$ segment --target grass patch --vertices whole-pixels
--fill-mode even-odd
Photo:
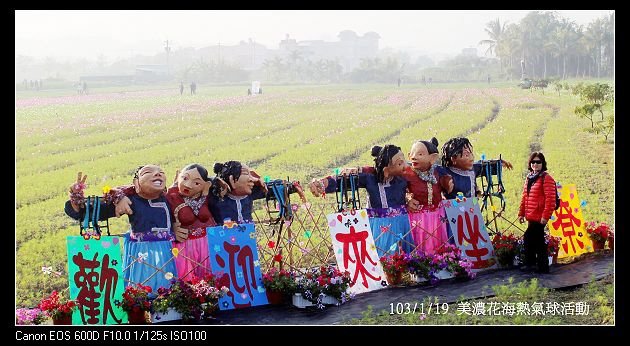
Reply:
[[[614,275],[609,275],[601,280],[592,282],[585,285],[567,289],[557,290],[542,287],[536,278],[516,283],[510,278],[507,285],[496,285],[492,287],[493,296],[480,299],[472,299],[468,300],[461,298],[456,302],[447,304],[434,297],[427,298],[417,304],[415,313],[413,313],[413,302],[411,311],[402,308],[402,313],[387,311],[374,312],[370,305],[364,312],[362,317],[349,320],[344,324],[359,325],[611,325],[615,324],[614,295]],[[428,306],[434,307],[430,312]]]

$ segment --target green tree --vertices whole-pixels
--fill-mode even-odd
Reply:
[[[611,85],[602,83],[586,84],[587,85],[580,83],[573,87],[573,94],[578,95],[585,104],[575,108],[574,113],[580,117],[589,119],[591,123],[591,128],[587,131],[604,134],[605,140],[607,140],[608,136],[612,131],[614,127],[614,115],[609,116],[604,121],[604,116],[603,109],[606,104],[614,101],[614,91]],[[594,115],[597,110],[601,116],[601,120],[595,124]]]
[[[601,121],[605,120],[604,119],[603,106],[608,103],[614,101],[614,92],[613,87],[609,85],[604,83],[596,83],[587,85],[580,90],[580,97],[582,101],[593,105],[598,112],[599,110],[601,117]]]
[[[605,121],[602,121],[597,124],[594,128],[594,132],[598,134],[603,134],[604,136],[605,141],[607,141],[610,134],[613,131],[614,127],[614,114],[610,114],[612,115],[607,116]]]
[[[590,120],[591,124],[591,129],[594,129],[594,122],[593,118],[595,110],[595,106],[592,104],[587,104],[580,106],[576,106],[574,113],[580,117]]]
[[[489,45],[486,51],[486,55],[490,54],[490,55],[494,54],[499,59],[500,65],[500,72],[503,73],[503,61],[500,54],[504,51],[502,47],[504,43],[505,34],[506,30],[506,25],[505,21],[502,26],[498,17],[497,19],[487,23],[485,30],[489,37],[489,39],[481,40],[478,45]]]

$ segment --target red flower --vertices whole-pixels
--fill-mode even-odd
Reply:
[[[492,246],[493,244],[495,254],[499,263],[504,265],[509,264],[513,261],[515,255],[517,254],[518,238],[512,234],[505,233],[503,234],[499,233],[495,234],[492,240]]]
[[[546,234],[545,236],[545,240],[547,244],[547,248],[548,254],[549,256],[553,256],[557,255],[559,250],[561,239],[560,237],[551,236]]]
[[[592,240],[598,242],[604,242],[609,236],[612,232],[610,226],[604,222],[597,223],[592,221],[590,222],[586,222],[585,227],[586,225],[586,230]]]
[[[281,262],[282,260],[282,255],[280,254],[278,254],[273,257],[274,261]]]
[[[42,299],[38,306],[44,312],[53,319],[58,319],[72,313],[76,305],[75,301],[71,300],[66,300],[62,298],[56,290],[54,290],[49,297]]]
[[[127,286],[123,294],[123,301],[116,303],[125,311],[129,312],[150,311],[149,293],[152,291],[151,287],[139,284],[135,284],[137,285]]]
[[[296,287],[295,276],[296,275],[292,273],[285,270],[279,270],[275,267],[271,267],[263,276],[262,281],[265,288],[271,291],[276,291],[281,292],[287,294],[294,294]]]
[[[381,257],[380,260],[383,266],[383,270],[387,273],[391,275],[396,275],[397,273],[404,272],[408,270],[408,260],[404,253],[397,253],[395,254]]]

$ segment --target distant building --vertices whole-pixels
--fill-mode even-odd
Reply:
[[[378,52],[380,35],[374,32],[369,32],[361,36],[350,30],[344,30],[338,34],[339,41],[333,42],[329,42],[321,40],[315,40],[297,41],[294,39],[290,39],[288,34],[279,44],[280,55],[284,58],[288,58],[297,51],[299,55],[304,59],[315,61],[322,59],[325,60],[338,60],[343,67],[345,71],[349,71],[359,66],[362,58],[375,58]]]
[[[330,42],[321,40],[312,40],[298,41],[286,35],[285,39],[281,40],[277,49],[269,49],[263,45],[255,42],[251,39],[247,41],[242,41],[237,45],[228,46],[219,44],[202,48],[196,52],[196,56],[204,61],[215,62],[223,62],[235,65],[245,70],[253,70],[260,69],[265,61],[279,57],[286,61],[293,59],[301,59],[315,61],[322,60],[338,60],[346,72],[358,67],[362,58],[376,58],[378,52],[380,35],[374,32],[369,32],[361,36],[350,30],[345,30],[338,34],[339,41]]]

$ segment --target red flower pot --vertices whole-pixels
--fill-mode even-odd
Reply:
[[[276,305],[282,305],[284,302],[284,296],[282,292],[278,291],[266,290],[266,293],[269,304]]]
[[[596,251],[605,249],[604,248],[605,242],[603,241],[596,241],[592,240],[593,248]]]
[[[402,272],[398,272],[394,274],[392,274],[386,273],[387,281],[389,284],[390,285],[400,285],[402,282]]]
[[[206,319],[212,319],[215,317],[213,317],[216,313],[219,308],[218,303],[208,302],[209,303],[202,304],[203,314],[203,318]]]
[[[72,314],[66,314],[68,315],[63,315],[63,316],[57,319],[53,319],[53,325],[72,325]]]
[[[128,322],[129,324],[140,325],[147,324],[146,314],[145,311],[130,311],[132,312],[127,312],[128,316]]]

